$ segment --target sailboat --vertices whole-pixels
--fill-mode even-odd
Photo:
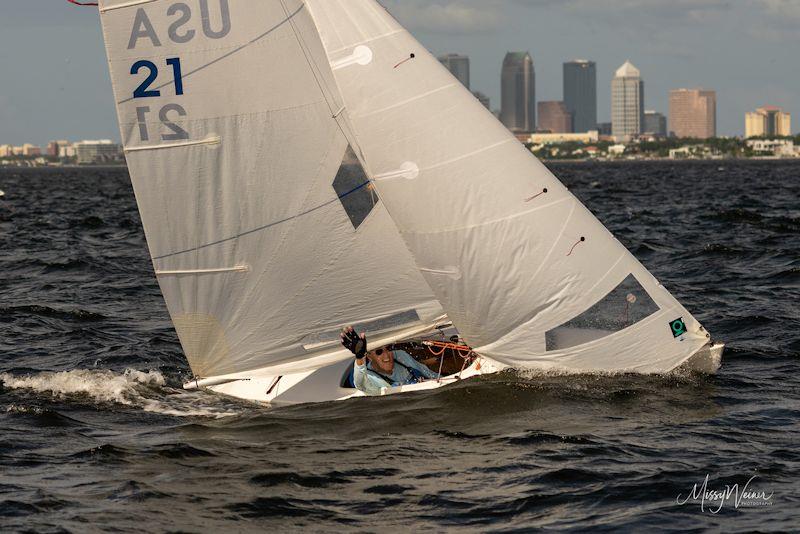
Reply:
[[[442,379],[383,390],[387,394],[429,389],[509,368],[565,372],[668,373],[680,367],[712,373],[719,369],[724,345],[712,342],[711,335],[513,135],[375,0],[100,0],[99,6],[124,148],[155,272],[194,378],[185,385],[259,402],[283,404],[339,400],[363,395],[346,382],[353,356],[340,344],[339,333],[346,324],[366,333],[371,347],[400,346],[449,354],[463,363]]]

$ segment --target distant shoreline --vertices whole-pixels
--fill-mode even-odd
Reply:
[[[746,158],[700,159],[682,159],[654,158],[628,159],[624,158],[616,159],[539,159],[545,165],[552,164],[589,164],[604,165],[627,164],[716,164],[745,163],[749,162],[764,163],[800,163],[800,158],[753,157]],[[56,166],[36,166],[0,165],[0,173],[4,171],[36,171],[83,170],[128,169],[128,165],[122,164],[96,165],[86,165],[69,164]]]

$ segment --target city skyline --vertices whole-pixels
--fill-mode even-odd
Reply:
[[[526,51],[507,52],[504,59],[501,74],[501,97],[500,120],[511,132],[533,132],[536,128],[536,108],[537,104],[535,63],[530,53]]]
[[[598,120],[597,81],[596,63],[589,60],[574,60],[563,63],[563,101],[568,112],[572,114],[572,125],[573,131],[584,132],[597,129]]]
[[[643,133],[645,112],[645,84],[640,72],[630,61],[626,61],[616,72],[612,84],[612,135],[619,137],[635,136]]]
[[[387,0],[384,5],[436,56],[454,51],[471,57],[471,89],[487,94],[496,109],[500,104],[500,73],[503,56],[507,50],[529,50],[536,61],[538,101],[562,100],[562,65],[573,58],[587,57],[597,63],[598,122],[610,121],[610,83],[616,67],[629,57],[640,69],[648,87],[645,108],[667,113],[669,90],[681,87],[712,87],[718,91],[718,135],[744,135],[744,113],[766,105],[778,106],[793,114],[800,113],[800,75],[784,67],[792,61],[800,36],[794,28],[800,20],[800,3],[755,0],[733,3],[721,0],[661,2],[653,0],[608,0],[601,5],[583,0],[436,0]],[[0,137],[6,142],[31,142],[41,145],[54,138],[119,138],[96,8],[83,8],[50,0],[30,0],[9,4],[0,23],[0,65],[5,79],[0,95]]]
[[[670,90],[669,116],[668,123],[669,131],[673,132],[678,137],[690,137],[705,139],[716,137],[716,125],[717,121],[716,110],[716,104],[717,96],[715,90],[693,89],[681,89]]]

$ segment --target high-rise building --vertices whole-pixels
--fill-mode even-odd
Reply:
[[[644,84],[640,72],[630,61],[626,61],[617,71],[612,83],[612,135],[616,137],[628,137],[641,134],[644,120]]]
[[[448,54],[438,57],[439,61],[468,89],[470,89],[470,60],[468,56],[456,54]]]
[[[509,52],[504,59],[502,71],[502,83],[501,122],[513,132],[531,132],[535,130],[536,120],[535,73],[533,60],[529,52]]]
[[[650,110],[646,110],[644,116],[644,122],[643,133],[663,137],[667,137],[667,118],[661,113]]]
[[[28,157],[35,157],[41,155],[41,147],[27,143],[22,146],[22,155]]]
[[[780,108],[773,106],[765,106],[754,111],[746,113],[746,137],[766,137],[791,136],[791,115],[785,112]]]
[[[479,102],[483,105],[487,108],[487,109],[491,111],[490,102],[490,97],[479,91],[477,91],[472,94],[479,100]]]
[[[716,137],[716,91],[697,89],[677,89],[669,92],[669,121],[671,130],[678,138],[691,138],[706,139]]]
[[[56,141],[50,141],[47,146],[46,152],[47,156],[54,157],[59,157],[61,148],[62,147],[70,145],[70,143],[66,140],[60,140]]]
[[[587,132],[597,129],[597,91],[596,68],[595,62],[583,60],[575,60],[563,64],[563,96],[566,107],[573,117],[573,132]]]
[[[572,132],[573,115],[568,111],[564,102],[558,101],[546,101],[538,103],[538,109],[539,131],[548,131],[551,133],[568,133]]]

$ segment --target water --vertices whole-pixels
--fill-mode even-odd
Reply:
[[[271,409],[180,388],[190,375],[154,279],[127,174],[122,169],[0,170],[0,273],[0,531],[262,531],[266,529],[404,530],[422,528],[512,531],[536,528],[619,530],[796,530],[800,520],[800,239],[800,164],[778,162],[706,163],[556,164],[555,172],[716,336],[730,345],[718,377],[560,376],[510,372],[423,394]],[[744,483],[773,494],[768,506],[736,508],[730,501],[715,515],[698,503],[676,504],[708,475],[709,489]]]

